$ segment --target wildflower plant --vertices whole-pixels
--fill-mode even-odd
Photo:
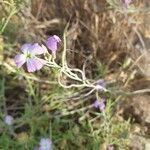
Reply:
[[[66,56],[67,49],[66,48],[66,31],[64,32],[63,41],[64,47],[61,60],[61,64],[58,64],[56,61],[57,57],[57,53],[58,45],[61,41],[61,39],[56,35],[50,36],[45,43],[46,43],[46,46],[42,45],[41,47],[38,43],[32,44],[28,44],[30,43],[24,44],[21,48],[22,54],[17,54],[15,57],[15,59],[16,67],[19,68],[25,64],[26,62],[26,67],[28,72],[34,72],[39,70],[43,68],[41,67],[47,66],[51,68],[55,68],[58,72],[58,84],[64,88],[74,88],[72,87],[79,88],[88,88],[92,89],[87,93],[87,96],[94,92],[98,93],[97,92],[99,91],[102,92],[106,92],[108,91],[106,88],[105,84],[100,82],[101,83],[91,83],[86,77],[85,72],[77,68],[72,68],[68,67]],[[76,82],[68,85],[66,84],[64,84],[63,77],[64,76],[65,76]],[[37,56],[41,55],[41,54],[45,55],[43,57],[45,58],[40,58]],[[99,99],[98,94],[96,94],[96,98]]]
[[[47,67],[55,69],[57,71],[58,83],[60,86],[66,89],[76,88],[79,89],[88,89],[87,93],[83,96],[88,97],[92,95],[92,99],[93,97],[93,93],[96,100],[92,102],[89,106],[85,106],[81,108],[72,110],[72,106],[71,109],[67,108],[66,109],[62,108],[60,116],[63,116],[73,114],[80,112],[82,112],[88,109],[98,110],[98,112],[95,111],[91,113],[97,116],[88,121],[88,124],[92,133],[93,137],[97,136],[101,136],[105,140],[107,144],[117,144],[118,140],[119,139],[112,138],[113,132],[114,134],[112,123],[112,114],[111,116],[112,103],[111,101],[103,98],[105,94],[110,92],[106,86],[106,82],[102,79],[95,82],[91,82],[86,76],[84,70],[81,70],[77,68],[73,68],[69,67],[66,56],[67,52],[66,41],[66,34],[67,30],[66,29],[63,36],[63,49],[61,57],[61,61],[57,61],[58,49],[59,46],[62,42],[62,41],[57,35],[53,35],[48,38],[45,43],[45,45],[41,45],[37,43],[32,43],[34,44],[29,43],[25,44],[21,47],[21,53],[16,55],[15,58],[16,67],[19,69],[20,67],[25,66],[27,72],[32,73],[38,71],[44,67]],[[51,140],[43,138],[40,142],[40,147],[36,148],[39,150],[51,150],[52,144]],[[97,118],[101,120],[102,120],[100,125],[98,129],[94,129],[92,125],[93,122],[97,121]],[[73,82],[66,83],[65,78],[63,77],[67,77],[68,80]],[[83,116],[79,118],[79,120],[83,120],[81,119],[86,116],[83,113]],[[62,102],[58,100],[60,104],[65,101],[66,102],[68,101],[66,100],[62,101]],[[79,101],[78,104],[83,104],[83,101]],[[56,119],[59,115],[56,114]]]
[[[14,60],[16,65],[16,68],[19,69],[22,67],[31,74],[21,72],[21,77],[24,76],[27,80],[28,85],[29,89],[29,95],[34,95],[34,86],[30,83],[29,79],[33,79],[32,73],[40,70],[45,67],[56,70],[58,79],[58,84],[62,87],[68,89],[72,88],[79,89],[88,89],[86,95],[84,92],[83,94],[87,99],[91,99],[91,97],[95,99],[89,106],[84,106],[79,109],[71,109],[67,111],[62,107],[61,113],[62,117],[64,115],[73,114],[77,112],[84,112],[87,108],[94,117],[89,117],[86,123],[86,130],[88,125],[90,132],[90,137],[93,136],[94,142],[98,135],[98,140],[104,142],[107,146],[109,150],[115,150],[114,146],[123,145],[124,138],[120,138],[114,136],[117,130],[119,133],[124,133],[124,131],[128,129],[126,124],[122,123],[123,124],[113,122],[111,110],[112,110],[112,103],[111,99],[103,99],[104,94],[111,92],[107,89],[105,80],[99,80],[95,82],[92,81],[87,78],[84,70],[69,67],[66,56],[67,52],[66,41],[66,37],[67,27],[63,36],[63,40],[56,35],[52,35],[46,40],[44,45],[37,43],[26,43],[21,46],[21,52],[15,56]],[[29,137],[28,149],[32,149],[35,145],[38,146],[35,150],[51,150],[53,145],[50,138],[41,138],[39,144],[35,144],[37,139],[40,139],[37,136],[37,130],[39,135],[47,135],[47,128],[49,128],[49,113],[43,113],[43,109],[38,104],[31,104],[25,106],[25,112],[22,117],[23,118],[19,117],[14,121],[13,117],[8,115],[4,119],[4,123],[7,127],[10,135],[17,140],[18,136],[15,130],[24,125],[28,125],[31,129]],[[53,131],[50,131],[52,137],[53,134],[54,143],[54,147],[58,145],[65,145],[60,143],[62,135],[63,141],[68,141],[68,133],[62,130],[62,126],[66,126],[66,120],[59,120],[56,112],[56,118],[54,123],[50,125]],[[108,0],[118,11],[130,10],[132,5],[130,0]],[[7,6],[13,6],[7,19],[2,20],[2,23],[0,23],[0,34],[2,34],[8,23],[13,14],[17,13],[16,5],[11,5],[6,1],[4,1]],[[57,61],[58,59],[58,47],[63,44],[63,49],[61,57],[61,61]],[[59,104],[68,101],[66,99],[61,101],[59,99],[55,101],[54,106],[59,100]],[[69,141],[71,136],[73,129],[71,125],[69,129],[70,134],[69,135]],[[17,72],[13,67],[9,67],[12,72]],[[83,130],[78,129],[74,130],[80,132],[79,136],[81,135]],[[88,114],[83,114],[79,119],[79,121]],[[84,132],[83,137],[89,141],[88,136],[87,137]],[[14,143],[10,143],[8,139],[8,144],[11,148]],[[81,101],[77,102],[77,104],[83,104],[83,98]],[[92,123],[98,124],[99,125],[97,129]],[[55,140],[55,135],[59,136],[59,140]],[[0,142],[1,144],[6,142],[5,138],[1,138],[4,142]],[[70,82],[67,83],[64,77],[68,78]],[[45,128],[41,128],[43,122]],[[17,144],[20,146],[20,142],[16,142],[16,146]],[[79,92],[79,98],[81,99],[82,97]],[[91,142],[86,142],[90,145],[92,145]],[[75,123],[70,119],[72,124]],[[27,143],[22,147],[27,146]],[[41,109],[42,113],[38,110]],[[22,149],[17,147],[16,149]],[[9,149],[8,147],[3,149]],[[81,140],[80,136],[78,139]],[[5,137],[5,134],[2,136]],[[75,135],[79,135],[77,133]],[[24,134],[27,135],[28,133]]]

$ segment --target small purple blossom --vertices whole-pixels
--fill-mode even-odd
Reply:
[[[100,99],[102,100],[96,100],[93,105],[93,106],[101,111],[104,111],[105,107],[105,99]]]
[[[52,142],[50,138],[42,138],[40,141],[40,145],[39,150],[52,150]]]
[[[132,1],[133,0],[123,0],[123,5],[124,3],[125,8],[128,8],[130,4]]]
[[[96,89],[102,91],[107,91],[106,86],[106,82],[102,79],[101,79],[97,81]]]
[[[107,150],[114,150],[114,146],[110,145],[111,146],[108,146]]]
[[[26,63],[27,71],[30,72],[34,72],[41,69],[46,62],[46,61],[35,56],[38,55],[45,53],[45,49],[42,47],[37,43],[32,44],[26,43],[28,44],[24,44],[21,48],[22,53],[23,52],[22,54],[17,54],[15,57],[15,61],[17,68],[19,68],[25,63]]]
[[[5,124],[9,125],[9,126],[13,124],[14,118],[10,115],[6,115],[8,116],[5,116],[4,120]]]
[[[52,35],[54,36],[51,36],[47,39],[46,44],[47,46],[51,51],[53,55],[56,55],[56,52],[58,47],[58,43],[62,41],[61,40],[57,35]]]
[[[98,80],[97,84],[102,86],[106,88],[106,83],[104,79],[99,79],[101,80]]]

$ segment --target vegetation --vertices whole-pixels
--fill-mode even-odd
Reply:
[[[145,83],[149,83],[149,72],[147,68],[149,60],[147,57],[149,53],[145,40],[149,38],[147,23],[149,8],[145,1],[137,1],[103,0],[99,1],[93,0],[78,1],[74,0],[55,1],[51,0],[47,1],[41,1],[37,0],[31,1],[23,0],[4,0],[0,2],[0,96],[0,150],[31,150],[35,149],[46,150],[54,149],[63,150],[125,150],[134,149],[133,142],[133,135],[139,135],[148,139],[149,123],[142,118],[140,113],[135,115],[133,104],[133,109],[126,109],[130,107],[134,95],[141,95],[149,99],[148,94],[150,91]],[[16,67],[15,56],[20,53],[21,46],[26,43],[39,43],[42,49],[46,50],[40,58],[47,62],[40,69],[32,70],[26,66],[19,68]],[[55,55],[46,42],[48,37],[54,37],[53,35],[60,37],[61,42],[57,40],[58,48]],[[42,140],[51,147],[41,149]],[[32,52],[26,55],[26,60],[32,58]],[[146,142],[142,142],[143,149],[148,150]],[[143,127],[147,130],[142,131]],[[140,126],[138,129],[137,124]]]

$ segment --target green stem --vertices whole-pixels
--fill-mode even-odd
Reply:
[[[66,37],[67,31],[69,24],[70,23],[68,23],[65,28],[63,36],[63,42],[64,46],[62,56],[62,66],[65,67],[66,65],[66,50],[67,52],[66,45]]]
[[[15,6],[11,11],[8,17],[5,22],[0,31],[0,33],[1,35],[4,31],[8,23],[13,15],[17,12]]]

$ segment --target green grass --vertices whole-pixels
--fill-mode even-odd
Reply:
[[[84,116],[85,111],[76,113],[71,115],[57,117],[53,111],[60,111],[68,106],[64,105],[65,106],[55,105],[53,103],[54,97],[60,96],[63,97],[67,94],[63,95],[63,89],[55,85],[48,95],[44,95],[39,96],[38,90],[38,85],[33,82],[29,80],[26,85],[26,90],[22,91],[26,93],[26,97],[21,97],[24,101],[23,109],[19,111],[14,114],[15,122],[12,128],[14,131],[10,131],[9,127],[4,125],[3,118],[5,113],[2,109],[1,114],[1,120],[0,127],[2,131],[0,141],[0,149],[6,150],[13,149],[23,150],[27,149],[28,150],[33,149],[38,145],[40,138],[45,137],[51,137],[53,143],[54,149],[75,150],[73,149],[90,150],[95,150],[101,149],[102,145],[114,144],[121,150],[125,148],[128,141],[129,132],[129,122],[121,122],[115,121],[112,117],[113,105],[113,101],[108,99],[107,106],[104,113],[99,112],[91,111],[91,116],[89,119],[87,118],[80,121],[79,118]],[[4,96],[5,84],[10,85],[6,81],[2,81],[1,88],[1,97]],[[10,108],[5,104],[6,97],[1,102],[1,107],[6,108]],[[47,111],[44,110],[45,106],[49,107]],[[20,99],[15,98],[19,104]],[[17,92],[19,91],[14,91],[12,88],[12,92]],[[47,96],[51,94],[50,98]],[[9,101],[10,99],[6,100]]]

